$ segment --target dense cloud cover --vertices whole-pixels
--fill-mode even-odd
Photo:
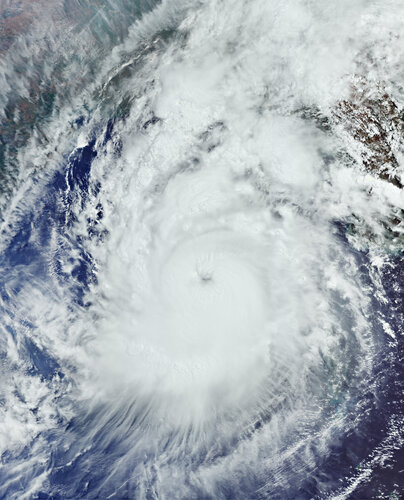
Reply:
[[[402,111],[404,104],[400,23],[404,10],[400,2],[291,0],[119,2],[61,3],[44,13],[36,6],[31,27],[3,47],[0,76],[2,130],[1,313],[0,498],[303,499],[394,498],[401,490],[399,465],[403,442],[401,358],[403,321],[401,283],[403,191]]]

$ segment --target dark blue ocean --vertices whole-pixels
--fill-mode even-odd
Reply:
[[[404,128],[399,19],[404,7],[388,1],[389,13],[376,2],[343,2],[339,6],[306,1],[134,2],[57,2],[54,6],[0,5],[0,26],[9,34],[0,54],[1,151],[0,306],[0,499],[242,499],[305,500],[313,499],[398,500],[404,496],[404,392],[403,191],[396,179],[403,175]],[[336,109],[353,109],[340,119]],[[376,158],[381,169],[367,167]]]

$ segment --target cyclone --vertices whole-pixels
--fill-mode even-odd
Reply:
[[[0,5],[0,104],[1,108],[0,249],[0,498],[9,499],[347,499],[400,498],[404,493],[403,372],[403,326],[404,102],[400,21],[404,8],[397,1],[343,1],[326,4],[315,0],[125,1],[79,2],[66,0],[47,7],[43,2]]]

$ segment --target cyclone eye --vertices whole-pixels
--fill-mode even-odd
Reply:
[[[198,270],[198,275],[202,284],[207,284],[213,281],[213,273],[210,271],[206,271],[200,270],[199,272]]]
[[[213,280],[214,274],[212,258],[206,257],[204,259],[200,259],[196,264],[196,275],[202,285],[211,283]]]
[[[37,498],[157,500],[242,499],[397,499],[404,479],[403,261],[404,187],[404,0],[52,0],[0,0],[0,500]]]

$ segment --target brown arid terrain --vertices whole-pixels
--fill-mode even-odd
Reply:
[[[341,101],[334,110],[334,118],[355,141],[361,151],[361,159],[366,171],[377,175],[382,179],[390,182],[400,188],[404,187],[397,174],[398,162],[396,153],[403,144],[404,136],[404,130],[402,114],[397,105],[381,85],[373,86],[363,80],[358,84],[352,87],[350,99]]]
[[[41,19],[46,15],[47,19],[52,21],[54,25],[61,25],[68,30],[78,25],[85,25],[97,14],[98,10],[103,3],[101,0],[90,0],[84,4],[78,0],[74,0],[47,2],[44,0],[0,0],[0,56],[9,50],[20,34],[24,34],[30,31],[35,26],[37,21]]]
[[[42,123],[54,111],[56,94],[65,86],[69,87],[62,77],[63,63],[63,50],[73,37],[81,37],[81,32],[87,28],[96,15],[100,1],[91,1],[83,5],[76,0],[48,2],[41,0],[0,0],[0,63],[3,67],[6,80],[18,77],[18,85],[24,92],[6,91],[0,124],[0,192],[6,194],[11,190],[14,184],[13,178],[18,172],[16,155],[19,148],[25,145],[34,129],[40,143],[47,143],[47,138],[42,129]],[[4,157],[9,158],[6,166]]]
[[[42,0],[2,0],[0,3],[0,55],[5,53],[12,45],[18,36],[20,34],[28,30],[38,16],[39,11],[46,3]]]
[[[331,111],[331,116],[313,115],[313,110],[306,110],[322,129],[330,131],[335,127],[339,127],[357,146],[359,153],[355,158],[367,172],[377,176],[401,189],[403,185],[398,170],[397,150],[403,149],[404,137],[403,113],[381,83],[377,84],[369,82],[363,77],[356,76],[348,99],[341,100]],[[0,57],[10,51],[20,35],[24,35],[33,31],[40,23],[44,16],[54,24],[62,28],[60,32],[81,31],[94,18],[101,4],[100,0],[89,1],[84,5],[76,0],[50,3],[43,0],[0,0]],[[8,104],[6,108],[6,118],[0,126],[1,136],[10,144],[16,139],[15,135],[17,128],[14,117],[17,110],[20,125],[23,125],[16,147],[25,142],[25,134],[29,135],[31,127],[26,128],[24,125],[34,124],[38,116],[47,112],[47,108],[52,105],[52,97],[55,91],[52,82],[42,82],[33,77],[27,81],[27,95]],[[45,108],[38,114],[38,106]]]
[[[404,129],[403,112],[386,90],[383,83],[371,84],[361,77],[358,82],[352,86],[350,98],[339,102],[333,111],[333,122],[347,134],[355,149],[359,154],[355,155],[358,163],[366,172],[392,184],[399,189],[403,190],[403,183],[400,171],[399,157],[404,149]],[[397,208],[389,219],[382,222],[386,230],[386,239],[391,239],[402,245],[402,240],[404,220],[404,211]]]

